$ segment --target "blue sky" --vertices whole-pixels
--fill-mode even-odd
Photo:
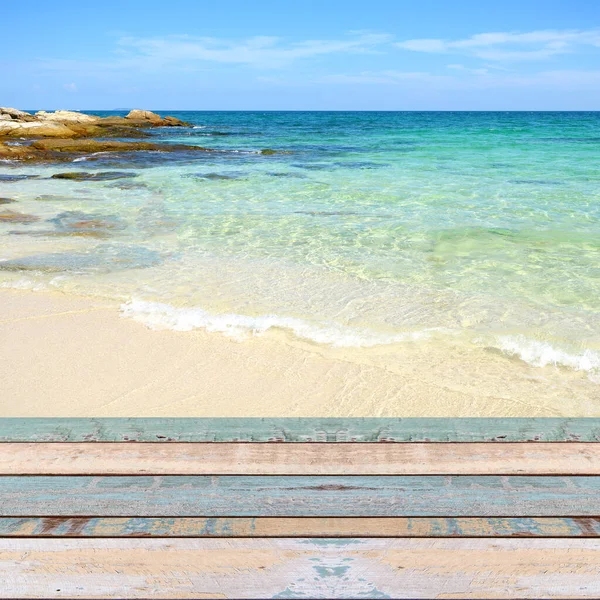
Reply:
[[[32,0],[15,9],[2,11],[2,52],[0,56],[0,105],[37,109],[45,108],[98,109],[128,108],[214,110],[600,110],[600,0],[444,0],[369,0],[284,0],[144,1],[130,0],[93,2]]]

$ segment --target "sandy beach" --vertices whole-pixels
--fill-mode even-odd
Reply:
[[[423,344],[407,344],[369,349],[337,349],[296,340],[283,332],[272,332],[240,342],[217,333],[156,331],[120,315],[117,303],[56,293],[1,290],[0,299],[3,314],[0,323],[0,379],[2,386],[0,417],[123,417],[127,416],[250,417],[270,416],[275,417],[375,416],[388,417],[442,416],[455,417],[600,416],[599,388],[582,373],[554,367],[536,368],[498,353],[474,349],[466,354],[442,352]]]
[[[597,268],[600,221],[594,137],[600,125],[596,114],[460,113],[288,113],[179,111],[172,115],[141,110],[86,113],[67,111],[29,113],[0,106],[0,307],[1,395],[0,416],[95,417],[123,416],[236,417],[600,417],[600,281]]]

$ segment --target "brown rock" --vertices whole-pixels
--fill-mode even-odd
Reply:
[[[163,125],[166,126],[189,126],[189,124],[177,118],[170,116],[168,116],[163,118]]]
[[[61,122],[66,124],[75,123],[93,124],[99,121],[100,117],[88,115],[79,112],[73,111],[58,110],[53,112],[40,111],[35,113],[35,117],[40,120],[45,121]]]
[[[128,119],[142,121],[148,121],[152,123],[159,123],[163,120],[159,115],[150,111],[137,109],[131,111],[126,115],[125,119]]]
[[[34,116],[27,112],[12,108],[4,107],[0,107],[0,116],[4,115],[8,116],[11,120],[15,120],[23,122],[31,121],[35,121],[36,119]]]
[[[36,137],[46,137],[71,138],[77,135],[74,131],[62,123],[54,122],[32,121],[23,122],[12,120],[10,121],[0,121],[0,136],[25,138]]]
[[[73,172],[68,172],[55,174],[50,177],[53,179],[64,179],[76,181],[87,181],[91,180],[102,181],[110,181],[118,179],[131,178],[136,177],[136,173],[121,171],[110,171],[93,173],[78,171]]]
[[[29,146],[15,146],[7,145],[1,142],[0,143],[0,158],[4,159],[15,160],[26,160],[31,158],[35,156],[36,152],[32,150]]]
[[[31,147],[37,150],[60,152],[64,152],[91,153],[107,151],[126,151],[149,150],[159,150],[163,149],[161,145],[152,143],[142,142],[129,142],[88,139],[45,139],[34,142]]]
[[[4,159],[37,162],[63,162],[72,160],[73,156],[109,151],[118,152],[153,151],[168,152],[186,151],[193,152],[215,152],[216,150],[202,147],[177,144],[161,144],[133,141],[128,142],[108,140],[88,139],[77,138],[79,139],[39,139],[28,145],[13,146],[0,142],[0,158]]]
[[[14,203],[16,202],[16,200],[9,198],[4,197],[0,197],[0,205],[2,205]]]
[[[0,211],[0,223],[29,223],[39,221],[39,217],[32,215],[21,213],[16,212],[11,210]]]

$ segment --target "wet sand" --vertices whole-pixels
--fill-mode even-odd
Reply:
[[[583,373],[555,367],[536,368],[514,358],[479,348],[446,350],[423,342],[364,349],[335,349],[293,339],[283,332],[272,332],[240,342],[216,333],[155,331],[119,315],[119,304],[58,293],[0,290],[2,314],[0,321],[0,417],[167,417],[457,417],[600,416],[600,387]]]

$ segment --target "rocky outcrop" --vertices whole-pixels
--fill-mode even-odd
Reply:
[[[36,121],[36,117],[27,112],[12,108],[4,107],[0,107],[0,120],[14,120],[22,122],[32,121]]]
[[[65,139],[99,137],[143,137],[144,133],[140,130],[153,127],[175,127],[188,126],[188,124],[174,117],[162,117],[150,111],[138,110],[131,111],[126,117],[100,117],[73,111],[58,110],[54,112],[40,111],[34,115],[12,108],[0,108],[0,137],[39,138],[58,138]]]
[[[101,120],[100,117],[94,116],[72,111],[59,110],[54,112],[40,111],[34,114],[36,118],[43,121],[47,121],[67,123],[84,123],[89,124],[96,123]]]
[[[134,120],[146,120],[152,123],[158,123],[162,121],[162,118],[157,114],[150,111],[136,109],[131,111],[126,115],[125,119]]]
[[[123,153],[141,151],[168,152],[215,152],[215,150],[201,147],[178,144],[160,144],[132,141],[128,142],[107,140],[85,139],[41,139],[28,144],[13,145],[0,142],[0,159],[17,160],[35,162],[63,162],[72,161],[74,156],[105,152],[116,152]],[[94,156],[88,159],[93,160]]]
[[[62,123],[57,122],[29,121],[22,122],[10,119],[10,121],[6,120],[0,121],[0,137],[14,137],[18,138],[41,137],[72,138],[77,136],[77,133]]]

